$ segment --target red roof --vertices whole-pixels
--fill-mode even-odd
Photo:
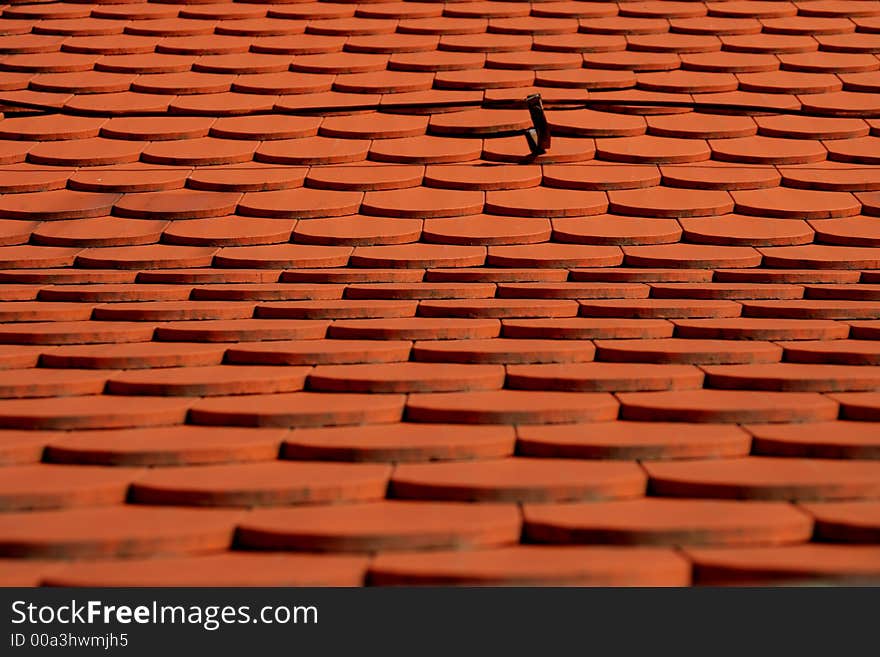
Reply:
[[[0,8],[0,455],[0,584],[113,584],[350,585],[487,583],[649,585],[794,581],[880,577],[880,2],[865,0],[782,2],[482,2],[106,3],[13,2]],[[526,131],[542,125],[524,101],[540,93],[552,140],[546,152],[532,152]]]

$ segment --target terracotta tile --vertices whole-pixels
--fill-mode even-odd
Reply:
[[[789,458],[748,457],[743,459],[720,460],[712,462],[652,463],[644,466],[648,472],[652,489],[659,494],[678,496],[682,494],[728,498],[794,500],[812,501],[868,498],[876,496],[876,464],[868,461],[851,461]]]
[[[822,144],[810,141],[802,141],[764,136],[754,136],[734,139],[713,140],[709,141],[713,158],[721,161],[779,165],[786,164],[797,164],[819,162],[825,159],[828,152]]]
[[[483,209],[483,193],[478,191],[446,190],[419,187],[405,190],[373,191],[365,193],[361,209],[366,214],[399,217],[419,218],[470,215],[480,213]]]
[[[839,16],[843,15],[852,17],[873,16],[878,14],[878,8],[872,5],[861,5],[854,2],[843,0],[823,0],[815,3],[797,2],[798,13],[803,16]]]
[[[721,282],[740,282],[790,284],[817,283],[852,283],[859,281],[859,275],[854,270],[837,270],[783,269],[779,270],[757,269],[719,269],[714,271],[714,280]]]
[[[528,456],[583,459],[646,460],[659,460],[705,458],[726,458],[746,456],[750,448],[751,437],[735,425],[613,421],[607,422],[561,425],[518,425],[517,430],[517,453]]]
[[[105,304],[95,308],[93,315],[95,319],[129,322],[169,322],[183,320],[240,319],[253,316],[254,304],[245,301],[237,302],[191,301],[144,301],[138,302]]]
[[[396,363],[408,360],[411,346],[410,342],[386,340],[378,341],[336,339],[338,340],[302,340],[241,343],[226,349],[226,362],[260,365],[331,365],[365,363]]]
[[[487,340],[421,341],[414,344],[412,356],[414,360],[430,362],[491,363],[509,364],[516,363],[530,363],[579,362],[592,360],[594,351],[592,343],[588,341],[572,341],[513,339],[491,339]]]
[[[4,195],[0,200],[0,217],[14,219],[50,220],[79,219],[108,215],[113,205],[119,198],[119,194],[103,194],[60,189],[56,190]]]
[[[86,71],[91,69],[97,57],[96,55],[86,54],[46,52],[38,52],[43,49],[38,46],[36,50],[25,47],[24,51],[10,44],[10,48],[23,52],[30,50],[33,54],[13,54],[4,58],[3,69],[12,71],[56,73]],[[56,44],[54,37],[47,37],[47,40],[33,41],[42,45],[49,43]]]
[[[435,268],[425,271],[425,281],[468,282],[557,282],[566,280],[569,274],[565,269],[493,268]]]
[[[329,365],[316,367],[309,375],[308,384],[310,390],[341,392],[404,393],[427,392],[449,392],[500,389],[504,383],[505,375],[504,369],[500,365],[405,363],[388,364]]]
[[[880,317],[880,305],[874,302],[843,300],[805,300],[800,302],[784,301],[743,301],[743,315],[750,317],[786,318],[795,319],[872,319]]]
[[[3,345],[0,349],[0,369],[14,369],[21,368],[36,367],[41,355],[44,350],[38,347],[29,348],[16,345]]]
[[[426,282],[416,283],[354,283],[346,286],[344,296],[348,299],[447,299],[490,298],[495,296],[496,286],[491,283]]]
[[[573,189],[598,190],[625,189],[633,189],[647,187],[652,187],[660,183],[660,176],[656,166],[648,165],[620,165],[597,162],[591,165],[544,165],[543,170],[543,184],[547,187],[557,187]]]
[[[640,500],[624,500],[593,503],[529,505],[524,508],[524,533],[529,539],[544,543],[604,543],[642,545],[746,546],[753,545],[775,545],[806,542],[812,536],[813,522],[809,516],[788,504],[771,502],[752,502],[712,500],[685,500],[648,498]]]
[[[670,217],[683,217],[725,214],[734,210],[734,202],[726,191],[718,190],[689,190],[664,187],[651,187],[653,188],[620,191],[614,190],[608,192],[610,210],[615,213],[641,216]]]
[[[37,463],[42,460],[45,447],[54,434],[50,432],[43,432],[23,430],[2,430],[0,434],[0,464],[6,466]],[[513,436],[511,432],[511,453],[512,451]]]
[[[650,268],[640,268],[628,267],[626,268],[578,268],[570,270],[570,280],[577,281],[633,282],[708,282],[712,280],[713,271],[707,270],[702,270]]]
[[[4,180],[0,182],[0,193],[13,193],[40,192],[61,189],[67,186],[68,179],[73,172],[72,170],[58,169],[51,167],[40,167],[25,163],[8,165],[4,174]],[[22,225],[17,220],[13,225]]]
[[[553,220],[553,236],[556,241],[594,244],[639,245],[677,242],[681,236],[681,227],[674,219],[662,219],[600,215],[595,217],[561,218]]]
[[[777,70],[780,65],[780,57],[813,57],[818,53],[809,53],[790,55],[774,55],[759,53],[719,51],[693,54],[683,53],[680,57],[681,67],[688,70],[730,73],[752,73]]]
[[[356,247],[352,255],[351,264],[357,267],[423,268],[434,267],[462,267],[481,266],[486,258],[485,247],[470,246],[438,245],[421,243],[405,245]]]
[[[6,428],[63,429],[117,428],[135,426],[159,426],[183,422],[190,401],[182,399],[109,397],[105,396],[74,396],[54,399],[50,406],[42,399],[0,400],[0,426]]]
[[[651,297],[659,298],[735,299],[801,299],[804,295],[803,287],[785,284],[720,282],[718,283],[659,283],[651,284]]]
[[[544,298],[575,299],[598,298],[644,298],[648,296],[649,289],[643,285],[636,283],[574,282],[544,283],[540,282],[514,282],[498,284],[497,296],[504,298]]]
[[[880,37],[875,33],[858,33],[854,34],[837,34],[825,36],[819,35],[815,37],[822,49],[835,52],[863,52],[876,53],[880,47]]]
[[[875,502],[830,502],[824,503],[805,504],[800,507],[815,518],[817,536],[825,540],[864,543],[871,543],[876,541],[877,532],[880,527],[880,506]]]
[[[829,395],[833,400],[839,402],[841,406],[841,417],[848,419],[866,421],[875,421],[880,415],[880,395],[874,392],[851,392]]]
[[[719,339],[777,340],[817,340],[839,339],[847,337],[850,328],[845,324],[825,319],[800,319],[743,317],[734,319],[692,319],[674,320],[676,336],[686,338]]]
[[[250,283],[255,284],[267,282],[278,282],[280,271],[253,269],[228,270],[205,268],[181,269],[153,270],[139,271],[136,275],[138,282],[149,283],[192,284],[231,283]]]
[[[487,245],[524,244],[544,242],[550,238],[551,228],[549,220],[545,218],[525,218],[488,215],[473,215],[463,217],[435,219],[427,219],[422,237],[425,241],[444,244],[473,245]]]
[[[73,264],[75,258],[81,249],[73,248],[25,245],[21,245],[0,247],[0,267],[7,269],[22,269],[68,267]]]
[[[238,209],[241,214],[264,217],[294,219],[342,216],[354,214],[361,205],[363,193],[351,191],[317,190],[304,188],[251,192],[244,195],[238,205]]]
[[[614,419],[617,414],[617,401],[608,393],[503,390],[469,393],[443,393],[411,395],[407,401],[406,414],[408,419],[421,422],[457,422],[479,424],[548,424],[597,421]]]
[[[873,365],[880,364],[880,346],[874,340],[841,340],[830,342],[819,341],[800,343],[784,343],[780,344],[785,350],[785,359],[790,362],[805,363],[822,363],[844,365]]]
[[[33,141],[51,141],[88,139],[97,137],[102,125],[107,120],[98,118],[57,115],[43,115],[17,118],[13,117],[5,119],[0,125],[0,138],[5,139]]]
[[[753,437],[753,453],[770,456],[811,458],[874,459],[880,446],[874,426],[867,422],[834,421],[796,425],[775,424],[761,425],[748,425],[744,427]]]
[[[345,266],[353,249],[342,246],[321,246],[290,244],[276,244],[272,245],[227,247],[220,250],[215,257],[215,265],[222,267],[265,268],[333,267]]]
[[[166,505],[245,507],[280,506],[348,502],[364,502],[384,498],[391,467],[375,464],[337,464],[282,461],[271,461],[266,463],[219,465],[157,469],[136,479],[131,490],[132,499],[139,503]]]
[[[837,403],[817,393],[711,390],[695,390],[691,391],[677,391],[620,393],[621,417],[630,420],[739,423],[764,422],[808,422],[834,419],[839,411]]]
[[[548,267],[552,268],[567,267],[616,266],[622,262],[622,253],[617,246],[594,246],[571,244],[546,243],[538,245],[510,246],[489,246],[488,263],[495,266],[516,267]]]
[[[251,245],[280,243],[289,241],[295,221],[280,219],[267,219],[231,216],[185,221],[176,221],[169,224],[162,232],[163,240],[168,243],[195,246],[228,246]]]
[[[439,339],[482,339],[498,337],[500,330],[500,322],[496,319],[410,317],[398,319],[363,319],[334,321],[329,330],[328,335],[333,338],[351,339],[412,340]]]
[[[117,215],[142,219],[200,219],[210,217],[219,217],[233,213],[242,194],[236,192],[210,192],[187,189],[174,190],[125,195],[114,204],[114,211]]]
[[[753,136],[757,130],[754,120],[747,116],[716,114],[689,113],[654,116],[647,117],[648,133],[661,137],[689,139],[723,139]],[[704,142],[698,142],[704,152],[707,146]],[[672,141],[666,142],[658,142],[654,143],[673,143]],[[682,148],[688,147],[685,143]]]
[[[66,285],[50,286],[42,288],[39,293],[39,299],[45,301],[90,302],[143,301],[180,301],[188,299],[190,294],[189,288],[181,286],[124,284],[94,284],[92,285]]]
[[[103,322],[99,324],[85,320],[80,321],[38,321],[0,326],[0,343],[13,344],[53,345],[64,344],[91,344],[125,342],[146,342],[152,338],[155,326],[144,323],[112,322]]]
[[[320,133],[328,137],[337,137],[351,139],[383,139],[409,137],[423,135],[427,127],[428,121],[425,117],[401,115],[388,115],[376,113],[371,114],[330,117],[325,118],[321,123]],[[290,137],[299,137],[304,135],[291,134]]]
[[[422,226],[421,220],[415,219],[377,218],[359,215],[351,215],[344,217],[337,217],[311,220],[307,222],[299,222],[293,234],[293,240],[299,243],[356,246],[409,243],[418,241]]]
[[[424,276],[424,270],[412,269],[384,269],[380,268],[362,269],[305,269],[285,270],[281,275],[281,281],[286,282],[327,283],[359,283],[382,282],[417,282],[422,280]]]
[[[176,140],[170,141],[154,142],[143,149],[142,157],[143,161],[155,164],[184,166],[189,165],[204,166],[248,162],[252,160],[255,148],[254,144],[248,141],[237,141],[205,137],[197,139],[191,139],[181,142]]]
[[[721,364],[741,363],[750,365],[758,363],[778,363],[782,355],[782,348],[769,342],[757,341],[749,341],[666,338],[668,339],[616,340],[604,340],[596,342],[597,352],[597,360],[608,361],[655,363]]]
[[[239,512],[223,510],[202,510],[121,505],[97,508],[3,514],[0,518],[0,555],[29,559],[62,558],[96,559],[119,557],[145,557],[194,554],[221,550],[230,547],[236,522],[240,516]]]
[[[266,112],[272,109],[274,105],[274,97],[254,94],[244,94],[233,92],[222,92],[224,93],[176,96],[169,104],[169,111],[195,115],[218,116],[229,116],[260,112]],[[199,151],[196,156],[202,155]],[[243,144],[238,146],[243,149]]]
[[[782,66],[785,70],[821,73],[852,73],[879,70],[877,68],[879,62],[868,53],[854,53],[832,52],[822,50],[817,52],[779,55]]]
[[[162,236],[162,231],[169,223],[160,220],[156,221],[128,220],[115,217],[95,217],[88,219],[74,219],[44,223],[32,233],[31,238],[36,243],[62,247],[94,247],[125,246],[147,244],[155,244]]]
[[[256,316],[261,318],[328,319],[380,318],[412,317],[416,313],[417,301],[401,300],[387,300],[381,301],[344,299],[341,300],[266,302],[259,304],[256,310]]]
[[[350,166],[341,165],[329,167],[317,166],[310,169],[307,176],[307,185],[314,188],[356,191],[372,191],[413,187],[418,186],[422,181],[425,169],[419,165],[371,166],[358,165]]]
[[[188,343],[165,343],[143,342],[137,343],[93,346],[89,345],[66,346],[43,354],[40,362],[43,367],[94,369],[121,369],[132,370],[157,367],[187,367],[219,365],[223,357],[223,349],[212,345],[199,345]]]
[[[559,137],[553,137],[551,148],[546,152],[536,157],[530,152],[526,142],[522,137],[508,137],[488,139],[484,141],[483,158],[490,161],[524,164],[551,164],[577,162],[584,162],[592,160],[595,154],[595,149],[592,140],[579,138]],[[551,121],[551,126],[556,133],[556,123]]]
[[[274,367],[217,365],[198,367],[174,367],[138,370],[109,375],[106,389],[111,394],[201,397],[227,395],[284,393],[297,391],[303,388],[309,368],[278,368]]]
[[[7,512],[22,511],[34,511],[120,504],[124,502],[130,483],[141,474],[140,470],[117,468],[112,469],[88,466],[74,467],[45,464],[35,464],[5,467],[3,482],[0,486],[0,508]]]
[[[500,52],[522,50],[530,50],[532,40],[528,35],[518,34],[486,33],[484,34],[444,34],[440,36],[439,50],[446,51],[473,52]]]
[[[44,561],[33,560],[24,562],[20,559],[0,559],[0,587],[35,587],[41,585],[44,576],[50,573],[57,566],[57,562],[48,560]]]
[[[37,301],[26,301],[20,302],[9,301],[0,303],[0,322],[61,322],[85,320],[91,316],[93,305],[86,303],[49,302]]]
[[[716,549],[688,550],[687,555],[694,563],[697,582],[709,584],[735,584],[765,581],[801,581],[814,579],[844,581],[875,577],[878,570],[878,551],[872,546],[853,546],[809,544],[797,546],[757,548],[745,549]]]
[[[319,74],[284,71],[277,73],[259,73],[240,75],[236,77],[232,83],[233,92],[272,95],[279,94],[318,93],[329,92],[335,75],[323,75]]]
[[[507,386],[516,389],[550,390],[599,391],[615,392],[624,391],[644,391],[700,388],[704,377],[701,371],[689,365],[614,363],[595,363],[575,364],[512,365],[508,367]]]
[[[762,31],[762,24],[752,17],[732,18],[709,16],[699,16],[690,18],[671,18],[670,23],[670,30],[677,33],[688,34],[730,35],[739,34],[756,34]]]
[[[398,93],[430,90],[434,81],[434,76],[429,72],[395,71],[383,71],[360,73],[341,73],[337,75],[333,84],[333,90],[344,93]]]
[[[880,287],[869,284],[863,285],[826,285],[806,286],[805,291],[806,298],[825,299],[842,299],[865,300],[880,300]]]
[[[44,578],[44,582],[60,586],[335,586],[361,586],[368,563],[367,558],[330,555],[304,554],[262,554],[230,551],[214,555],[137,560],[101,561],[71,565],[55,571]]]
[[[512,427],[485,425],[459,425],[415,423],[402,423],[361,427],[356,433],[344,427],[335,427],[311,429],[298,429],[290,433],[283,446],[282,456],[287,458],[377,462],[407,462],[488,459],[512,456],[514,441],[514,433]]]
[[[151,47],[144,53],[135,53],[117,54],[113,52],[99,58],[95,63],[95,70],[120,73],[138,74],[184,72],[190,70],[195,58],[190,56],[158,53],[153,52],[156,43],[155,39],[150,39]],[[115,43],[119,44],[119,38],[114,38]],[[158,98],[152,100],[161,101],[164,99]],[[119,98],[123,98],[127,95],[120,95]]]
[[[325,394],[310,392],[293,393],[224,397],[193,402],[189,417],[194,424],[233,426],[268,426],[301,427],[370,424],[400,421],[404,403],[404,395]]]
[[[875,368],[867,366],[797,363],[776,363],[765,365],[725,365],[704,367],[707,386],[715,388],[761,390],[802,391],[831,392],[876,390],[878,385]]]
[[[203,320],[196,322],[189,321],[164,323],[156,329],[156,340],[176,342],[234,342],[268,340],[322,339],[327,331],[328,321],[298,320],[288,320],[235,319],[231,320]]]
[[[369,147],[369,156],[371,160],[401,164],[438,164],[466,162],[479,159],[482,149],[482,144],[481,140],[459,138],[441,137],[430,135],[377,140]]]
[[[595,19],[585,20],[580,23],[580,31],[592,34],[618,34],[627,35],[664,33],[668,31],[668,21],[659,18],[610,16],[611,17],[600,17]]]
[[[649,549],[587,547],[523,546],[463,552],[453,551],[436,551],[395,555],[381,554],[371,563],[369,582],[376,586],[393,585],[537,586],[682,586],[690,583],[690,566],[673,552]]]
[[[685,240],[691,242],[729,246],[750,247],[771,246],[786,246],[812,243],[814,232],[806,222],[796,219],[778,219],[731,214],[719,217],[691,218],[681,218],[680,222]]]
[[[876,147],[878,142],[877,138],[873,137],[862,137],[862,138],[842,140],[828,143],[826,147],[828,150],[828,157],[834,160],[844,162],[851,162],[863,164],[875,164],[880,163],[880,159],[875,157],[872,149]]]
[[[635,463],[620,463],[567,459],[534,459],[521,457],[503,459],[454,463],[405,464],[396,467],[390,481],[390,492],[394,497],[406,499],[491,502],[541,503],[580,500],[624,499],[643,496],[646,482],[645,475]]]
[[[761,254],[750,247],[720,246],[707,246],[687,244],[676,244],[672,245],[624,246],[625,262],[635,266],[658,267],[683,267],[692,268],[753,267],[761,264]]]
[[[307,507],[252,512],[239,526],[238,535],[242,545],[259,548],[319,550],[323,552],[372,552],[380,550],[398,550],[489,547],[515,543],[518,539],[521,523],[517,509],[512,505],[470,505],[459,503],[421,503],[402,501],[389,501],[376,503]]]
[[[528,16],[529,14],[525,7],[515,2],[511,2],[497,3],[493,1],[469,3],[454,7],[444,8],[443,12],[444,16],[471,18],[490,18],[517,17]],[[554,17],[552,16],[541,16],[544,17]]]
[[[346,41],[344,37],[308,34],[297,34],[297,39],[291,40],[287,34],[280,36],[265,36],[254,40],[251,47],[253,52],[284,54],[298,54],[307,55],[329,53],[337,53],[341,51]]]
[[[572,190],[534,187],[528,189],[504,191],[491,191],[486,193],[486,212],[493,214],[524,216],[549,216],[553,217],[572,216],[581,216],[602,213],[607,207],[607,199],[604,193],[596,191]]]
[[[744,214],[785,218],[816,219],[851,216],[859,213],[862,205],[852,195],[842,192],[821,192],[810,190],[783,188],[767,188],[762,190],[735,191],[731,192],[736,205],[736,211]]]
[[[615,319],[579,317],[575,318],[530,319],[505,319],[503,323],[503,336],[513,338],[591,339],[637,338],[645,339],[671,337],[673,326],[664,320],[650,319]]]
[[[877,110],[878,104],[873,94],[864,94],[857,92],[842,91],[830,93],[805,95],[801,100],[802,109],[818,112],[828,116],[859,116],[866,112],[872,112]]]
[[[317,285],[290,283],[260,283],[250,284],[242,283],[224,284],[210,284],[192,289],[192,300],[306,300],[317,299],[340,299],[345,288],[340,285]]]

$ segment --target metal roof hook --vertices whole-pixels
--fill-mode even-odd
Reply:
[[[551,137],[549,125],[544,110],[540,94],[532,94],[526,97],[527,108],[530,114],[533,127],[524,132],[531,152],[535,155],[539,155],[544,153],[550,148],[551,142]]]

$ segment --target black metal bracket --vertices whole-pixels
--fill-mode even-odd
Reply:
[[[551,142],[551,136],[548,122],[544,110],[540,94],[532,94],[526,97],[526,104],[532,120],[533,127],[527,130],[525,134],[530,150],[535,155],[539,155],[546,152],[550,148]]]

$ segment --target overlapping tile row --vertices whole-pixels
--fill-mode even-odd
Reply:
[[[683,2],[641,2],[11,3],[0,7],[0,417],[0,583],[31,585],[727,584],[875,580],[880,574],[880,3],[869,0]],[[554,141],[548,153],[530,158],[525,137],[495,135],[532,125],[525,109],[404,109],[393,105],[519,99],[536,92],[543,96]],[[558,101],[606,101],[602,107],[562,108]],[[57,108],[59,113],[35,113],[26,103]]]

